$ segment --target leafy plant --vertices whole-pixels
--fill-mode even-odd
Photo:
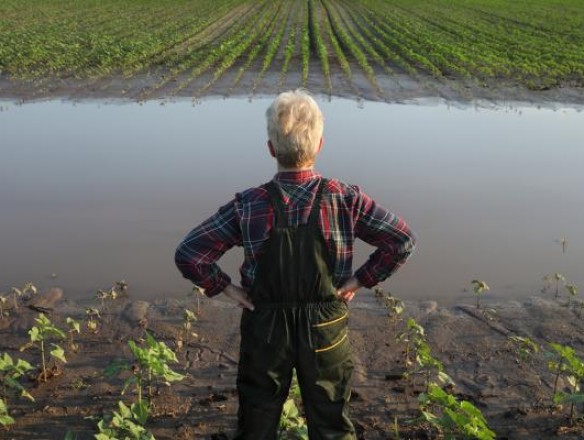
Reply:
[[[101,319],[101,315],[99,310],[95,308],[86,308],[85,310],[86,322],[86,326],[88,331],[92,333],[98,333],[98,324]]]
[[[550,347],[555,351],[546,355],[551,359],[548,363],[549,370],[555,373],[555,379],[552,397],[555,404],[560,404],[569,403],[571,408],[570,411],[570,418],[573,422],[575,418],[575,403],[584,403],[584,393],[581,389],[581,384],[584,377],[584,362],[576,355],[575,351],[572,347],[553,343],[549,343]],[[563,374],[570,387],[568,391],[558,390],[559,377]]]
[[[13,360],[11,356],[7,353],[4,353],[0,359],[0,382],[2,385],[2,397],[6,400],[9,396],[9,390],[16,391],[21,397],[25,397],[34,402],[33,396],[29,393],[26,390],[22,385],[19,380],[21,378],[29,371],[34,368],[26,361],[22,359]]]
[[[129,407],[119,400],[118,405],[118,411],[113,411],[113,415],[105,418],[98,421],[97,426],[99,432],[93,437],[97,440],[155,440],[153,434],[144,427],[148,417],[147,407],[139,403],[134,403]]]
[[[540,347],[528,337],[510,336],[509,340],[512,344],[518,357],[517,363],[522,363],[526,361],[534,354],[539,353]]]
[[[13,298],[14,310],[18,310],[19,306],[19,302],[20,298],[25,297],[28,295],[33,295],[38,292],[37,288],[31,283],[26,283],[22,288],[12,287],[11,291]]]
[[[474,279],[476,280],[472,280],[471,284],[473,285],[473,290],[476,296],[476,305],[477,309],[480,308],[480,297],[483,292],[490,290],[490,287],[484,281],[478,280]]]
[[[188,309],[184,309],[183,320],[183,326],[185,346],[188,350],[189,343],[189,339],[191,335],[197,337],[196,333],[191,331],[192,327],[192,323],[196,321],[197,318],[194,312]]]
[[[28,333],[29,334],[30,342],[21,347],[19,351],[24,351],[24,350],[37,345],[41,352],[42,364],[42,376],[44,381],[47,382],[47,369],[45,343],[49,338],[52,335],[60,339],[66,339],[66,336],[64,332],[53,324],[48,317],[41,312],[35,320],[38,325],[31,328]],[[58,360],[63,363],[67,362],[64,354],[64,350],[57,344],[51,343],[52,348],[49,353],[55,364],[56,367],[57,365],[56,361]]]
[[[133,374],[125,381],[122,392],[123,395],[129,386],[134,386],[137,393],[137,402],[142,405],[143,399],[143,391],[146,386],[149,400],[152,396],[152,387],[154,380],[158,380],[168,384],[182,380],[185,376],[172,370],[169,365],[169,362],[178,363],[176,355],[164,342],[155,340],[149,332],[146,332],[146,347],[140,347],[132,340],[128,342],[129,347],[134,357],[135,363],[131,364],[124,361],[114,363],[107,367],[105,372],[106,376],[111,377],[116,375],[123,371],[129,371]]]
[[[5,306],[8,301],[8,299],[6,296],[2,295],[0,295],[0,319],[4,319],[5,316],[8,316],[8,312],[4,310]]]
[[[71,317],[67,317],[66,322],[69,327],[68,334],[68,340],[69,346],[74,352],[78,352],[79,346],[74,341],[74,333],[80,334],[81,328],[80,323]]]
[[[389,319],[392,323],[396,323],[400,318],[405,309],[405,306],[402,300],[394,297],[389,293],[384,297],[384,305],[388,312]]]
[[[7,426],[15,423],[15,421],[9,414],[7,406],[3,399],[0,399],[0,425],[5,426]]]
[[[457,439],[460,434],[465,438],[473,438],[481,440],[494,440],[497,436],[488,426],[485,418],[480,410],[470,402],[465,400],[460,401],[453,395],[445,391],[435,383],[431,383],[427,393],[421,393],[418,399],[423,418],[442,433],[444,433],[446,439]]]

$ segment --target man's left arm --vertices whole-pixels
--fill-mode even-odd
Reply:
[[[409,257],[415,248],[416,238],[414,233],[403,219],[380,205],[364,193],[360,192],[357,207],[357,220],[355,224],[355,236],[377,248],[369,257],[368,261],[355,272],[355,277],[361,286],[370,288],[392,275]]]

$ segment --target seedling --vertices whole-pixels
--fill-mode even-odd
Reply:
[[[64,332],[53,324],[42,312],[35,320],[39,326],[33,326],[29,331],[30,342],[20,348],[20,351],[36,346],[37,344],[41,352],[42,364],[42,376],[44,381],[47,382],[47,368],[45,348],[45,341],[52,335],[57,337],[60,339],[66,339],[66,336]],[[57,344],[51,343],[52,349],[50,355],[57,367],[57,359],[63,363],[67,362],[64,354],[64,350]]]
[[[33,395],[29,394],[19,381],[22,376],[34,368],[26,361],[21,359],[13,360],[8,353],[4,353],[2,357],[0,357],[0,382],[2,385],[2,398],[6,400],[10,397],[8,392],[11,390],[17,392],[22,397],[28,398],[29,400],[34,401]]]
[[[144,427],[148,417],[148,412],[146,407],[142,404],[134,403],[129,407],[119,400],[118,405],[119,411],[114,411],[112,416],[99,420],[97,424],[99,432],[94,436],[96,440],[116,440],[121,439],[128,440],[132,439],[139,440],[155,440],[153,434]]]
[[[146,332],[146,347],[140,347],[132,340],[127,343],[134,356],[135,364],[130,364],[124,361],[114,363],[107,367],[105,373],[109,377],[114,376],[118,374],[122,371],[129,371],[133,374],[125,381],[122,391],[122,395],[129,387],[134,386],[138,397],[136,402],[142,406],[143,398],[143,389],[147,386],[148,399],[152,399],[152,386],[154,380],[164,381],[165,384],[170,385],[170,383],[182,380],[185,376],[174,371],[167,365],[171,362],[178,363],[176,355],[163,341],[158,342],[152,337],[150,333]]]
[[[93,333],[97,333],[98,329],[98,323],[101,319],[101,316],[99,310],[95,308],[85,308],[86,320],[86,326],[89,332]]]
[[[544,284],[543,292],[547,291],[551,287],[552,283],[555,283],[555,298],[559,298],[560,288],[560,284],[565,284],[566,280],[565,276],[559,273],[552,274],[548,274],[543,278]]]
[[[389,293],[384,297],[384,302],[385,306],[388,311],[388,315],[390,322],[395,323],[399,321],[400,317],[405,309],[403,301],[399,299],[394,297]]]
[[[66,317],[66,322],[69,327],[68,334],[68,339],[69,347],[75,352],[77,352],[79,348],[78,344],[74,343],[74,333],[80,334],[80,323],[74,319],[70,317]]]
[[[534,354],[539,353],[540,349],[538,345],[529,338],[527,337],[514,336],[510,336],[509,340],[512,344],[518,357],[517,362],[520,364],[526,362]]]
[[[0,425],[5,426],[5,427],[15,423],[15,421],[9,414],[7,406],[3,399],[0,399]]]
[[[569,293],[571,300],[572,304],[574,301],[574,299],[578,293],[578,288],[576,285],[570,284],[566,284],[565,286],[565,290]]]
[[[183,326],[185,346],[188,350],[189,344],[189,338],[191,335],[195,337],[198,335],[191,331],[192,327],[192,323],[197,320],[196,316],[194,312],[188,309],[184,309],[183,320]]]
[[[407,322],[406,327],[406,331],[400,333],[395,337],[398,342],[405,342],[404,359],[404,366],[409,367],[413,364],[413,360],[411,359],[411,355],[414,350],[416,345],[419,340],[423,340],[425,336],[423,327],[416,322],[413,318],[409,318]]]
[[[584,393],[581,389],[581,384],[584,377],[584,362],[575,354],[575,350],[571,347],[553,343],[548,344],[556,352],[547,354],[551,359],[548,364],[549,369],[556,374],[555,378],[552,398],[554,404],[558,404],[571,403],[570,417],[571,422],[575,420],[575,403],[584,403]],[[569,391],[558,391],[559,378],[563,373],[570,387]]]
[[[496,437],[496,433],[489,429],[486,420],[481,411],[470,402],[464,400],[458,401],[455,396],[445,391],[435,383],[431,383],[428,392],[420,394],[418,399],[423,418],[441,432],[445,434],[445,439],[457,439],[459,435],[469,438],[475,438],[481,440],[494,440]]]
[[[18,311],[19,305],[19,299],[28,295],[33,295],[37,293],[37,288],[31,283],[27,283],[24,287],[20,288],[12,287],[11,291],[13,298],[14,309]]]
[[[4,319],[5,316],[8,316],[8,312],[3,309],[6,307],[6,303],[8,302],[8,298],[6,296],[2,295],[0,295],[0,319]]]
[[[490,290],[490,287],[483,281],[474,279],[471,283],[473,285],[473,289],[476,296],[476,306],[478,310],[480,307],[480,297],[483,292],[486,291]]]

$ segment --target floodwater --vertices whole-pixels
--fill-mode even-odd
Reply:
[[[0,291],[31,281],[42,287],[61,286],[69,297],[85,298],[123,278],[128,282],[133,296],[150,299],[165,296],[182,297],[191,289],[173,265],[174,248],[183,236],[240,190],[272,179],[276,165],[267,153],[264,113],[270,99],[216,99],[193,105],[191,101],[132,103],[113,103],[48,101],[19,105],[1,101],[0,128]],[[511,106],[459,108],[440,102],[392,104],[320,99],[325,118],[325,145],[316,167],[325,175],[358,184],[382,204],[406,218],[419,237],[419,245],[410,262],[382,286],[404,299],[436,299],[442,304],[473,300],[469,282],[477,277],[491,285],[491,299],[520,298],[541,293],[543,275],[556,272],[564,274],[569,282],[584,287],[584,113],[572,109]],[[240,250],[233,250],[219,264],[237,281]],[[372,249],[361,245],[355,263],[360,264]],[[559,242],[567,240],[565,254]]]

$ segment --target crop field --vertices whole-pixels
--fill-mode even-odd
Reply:
[[[584,86],[584,10],[581,0],[440,0],[431,2],[419,0],[109,0],[3,0],[0,4],[0,75],[6,80],[32,80],[40,88],[48,81],[74,79],[97,84],[113,77],[126,81],[141,80],[133,93],[142,98],[160,95],[200,95],[213,92],[218,87],[227,92],[257,92],[267,85],[281,87],[309,86],[332,94],[342,91],[355,94],[363,87],[382,95],[387,83],[403,80],[463,83],[483,87],[501,83],[535,90]]]

